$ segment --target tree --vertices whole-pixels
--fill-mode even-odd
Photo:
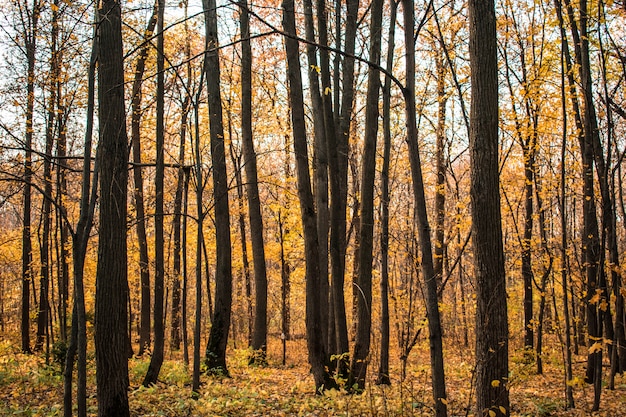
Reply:
[[[35,78],[36,48],[39,28],[38,24],[42,5],[39,0],[34,0],[32,6],[25,9],[25,13],[21,14],[22,36],[24,37],[27,62],[27,97],[24,146],[25,150],[24,165],[23,212],[22,245],[22,288],[21,311],[21,350],[26,353],[31,353],[30,340],[30,286],[33,278],[32,263],[31,218],[31,204],[32,198],[31,193],[33,172],[32,165],[32,152],[34,128],[33,124],[35,97]]]
[[[205,67],[209,113],[211,152],[213,167],[213,188],[215,203],[215,227],[217,251],[215,301],[210,333],[206,353],[205,362],[210,373],[229,375],[226,364],[226,349],[230,324],[232,297],[232,270],[229,205],[228,200],[228,180],[226,166],[220,85],[220,73],[218,32],[216,4],[215,0],[203,0],[203,5],[205,20],[206,40]]]
[[[306,273],[306,327],[309,362],[315,383],[316,393],[337,386],[328,370],[328,359],[325,346],[319,336],[322,332],[321,305],[319,260],[319,249],[315,209],[314,204],[309,171],[302,80],[299,58],[299,49],[296,35],[294,0],[283,0],[282,7],[283,28],[286,34],[285,39],[285,46],[287,58],[287,76],[289,83],[289,93],[291,112],[294,150],[296,158],[297,182],[304,236]]]
[[[141,146],[142,88],[146,62],[151,44],[145,41],[138,54],[132,87],[131,110],[131,137],[133,161],[134,199],[134,204],[137,217],[136,222],[136,228],[139,250],[139,257],[141,292],[140,322],[139,329],[139,353],[140,357],[150,345],[151,339],[151,320],[150,316],[151,310],[150,277],[145,208],[143,178],[141,162]],[[147,40],[154,31],[157,22],[158,2],[156,0],[143,37]]]
[[[365,134],[362,161],[361,206],[359,258],[359,269],[357,281],[356,313],[357,329],[350,374],[350,381],[349,386],[356,384],[359,391],[364,389],[369,358],[371,321],[372,293],[373,234],[374,230],[374,187],[376,168],[376,146],[378,131],[380,76],[380,70],[374,66],[379,66],[381,55],[383,0],[374,0],[371,7],[369,63],[373,64],[368,67],[368,82],[366,104]]]
[[[165,284],[164,223],[164,151],[165,107],[164,40],[164,16],[165,0],[157,0],[157,31],[157,80],[156,103],[156,161],[155,184],[155,277],[154,300],[154,330],[155,334],[154,347],[149,367],[143,382],[146,387],[156,383],[164,357],[164,288]]]
[[[391,107],[391,78],[386,75],[383,87],[383,136],[384,140],[383,161],[381,173],[381,232],[380,236],[381,256],[381,276],[380,289],[381,293],[380,356],[378,374],[376,384],[391,385],[389,374],[389,335],[390,331],[389,314],[389,201],[389,176],[391,152],[391,128],[390,123]],[[390,4],[391,8],[386,65],[387,72],[391,72],[393,68],[395,41],[395,30],[398,2],[393,0]]]
[[[469,39],[471,83],[470,134],[470,163],[471,179],[470,192],[472,208],[472,228],[476,285],[476,411],[479,416],[489,412],[504,416],[510,413],[508,386],[508,334],[506,288],[499,190],[498,135],[498,81],[495,2],[471,0],[469,4]]]
[[[267,276],[265,256],[263,220],[261,213],[261,203],[259,193],[256,155],[254,147],[252,127],[252,52],[249,38],[250,34],[248,9],[247,0],[241,0],[240,15],[240,22],[242,38],[242,72],[241,76],[242,86],[242,143],[246,176],[250,227],[254,268],[255,286],[255,307],[253,333],[251,341],[251,348],[255,352],[250,361],[264,364],[266,360],[267,340]]]
[[[128,152],[124,95],[124,76],[120,2],[115,0],[104,0],[99,10],[98,57],[99,161],[101,167],[98,260],[96,275],[95,336],[98,413],[100,417],[122,417],[130,415],[128,403],[128,339],[127,302],[128,298],[126,220],[127,210]]]
[[[422,257],[421,264],[426,290],[426,303],[429,333],[430,353],[433,393],[435,405],[435,413],[438,417],[447,415],[447,398],[445,384],[445,376],[443,362],[443,345],[439,306],[439,296],[436,273],[434,267],[430,229],[428,218],[418,139],[415,99],[415,63],[414,4],[413,0],[403,0],[403,15],[405,23],[405,46],[407,50],[406,61],[406,73],[407,79],[404,94],[406,109],[407,139],[411,171],[411,176],[415,201],[415,210],[417,219],[418,235]]]

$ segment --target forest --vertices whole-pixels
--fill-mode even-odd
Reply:
[[[0,2],[0,323],[0,415],[121,417],[128,416],[613,416],[626,415],[626,331],[622,275],[626,237],[623,169],[626,165],[626,3],[622,0],[258,0],[127,0],[8,0]]]

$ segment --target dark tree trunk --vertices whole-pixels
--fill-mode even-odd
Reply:
[[[571,328],[568,288],[570,279],[567,266],[568,260],[568,233],[566,211],[566,199],[567,195],[566,180],[567,169],[566,168],[567,140],[568,123],[567,122],[567,103],[565,74],[567,66],[565,60],[566,52],[568,45],[562,13],[561,0],[555,0],[555,8],[560,28],[561,46],[561,54],[560,58],[561,70],[561,102],[563,122],[562,129],[560,184],[560,216],[561,238],[561,261],[560,265],[561,273],[561,280],[563,304],[563,313],[565,325],[565,389],[566,407],[570,409],[575,407],[572,384],[568,382],[573,380]]]
[[[202,167],[202,154],[200,150],[199,104],[202,91],[202,82],[199,83],[194,102],[194,127],[195,139],[193,143],[194,151],[195,186],[197,231],[196,236],[196,255],[195,278],[195,311],[193,344],[192,396],[197,396],[199,391],[200,383],[200,347],[202,324],[202,266],[206,259],[203,260],[203,254],[202,247],[204,239],[203,228],[204,217],[203,200],[204,183]],[[211,300],[209,293],[209,301]]]
[[[71,338],[68,348],[64,370],[64,417],[72,417],[72,372],[77,352],[77,399],[78,417],[87,417],[87,382],[86,363],[87,355],[86,322],[84,288],[84,266],[88,241],[93,223],[98,187],[98,177],[99,167],[97,153],[93,171],[93,180],[91,176],[91,165],[93,126],[95,99],[95,74],[98,55],[98,44],[97,29],[93,30],[94,35],[88,71],[87,104],[86,115],[80,210],[80,214],[76,229],[72,236],[74,297],[72,317]],[[98,22],[98,10],[94,12],[95,21]]]
[[[172,222],[174,247],[173,250],[172,313],[170,339],[170,348],[174,350],[179,350],[181,342],[181,290],[182,264],[181,260],[182,250],[182,241],[181,237],[182,229],[182,210],[186,176],[184,167],[185,157],[185,147],[187,135],[187,123],[191,98],[188,92],[182,107],[180,134],[179,162],[180,166],[177,173],[177,183],[174,202],[174,216]]]
[[[164,16],[165,0],[158,0],[157,7],[157,65],[156,114],[156,159],[155,182],[155,274],[154,301],[154,347],[149,367],[143,382],[144,387],[156,384],[164,358],[164,311],[165,268],[164,239],[164,157],[165,99],[164,48]]]
[[[380,71],[371,65],[368,69],[368,83],[365,114],[365,128],[364,147],[362,159],[361,206],[359,260],[359,269],[357,281],[356,314],[356,337],[352,361],[349,387],[355,385],[360,392],[364,389],[369,359],[371,326],[372,290],[373,237],[374,227],[374,186],[376,170],[376,145],[378,132],[379,100],[381,84],[380,79]],[[378,67],[381,58],[382,21],[383,0],[374,0],[371,7],[370,38],[369,61]]]
[[[33,125],[35,97],[35,79],[36,47],[38,35],[38,23],[41,4],[35,0],[26,21],[22,21],[22,28],[25,41],[27,64],[27,96],[25,142],[23,204],[22,253],[22,286],[21,309],[21,348],[23,353],[31,353],[30,340],[30,286],[33,279],[32,262],[31,219],[31,186],[33,175],[32,167]]]
[[[445,156],[446,136],[446,106],[447,102],[446,83],[446,68],[443,54],[441,50],[436,58],[437,84],[437,91],[438,111],[436,133],[436,171],[437,175],[435,201],[435,234],[433,253],[434,272],[437,282],[437,286],[440,290],[439,301],[443,298],[441,289],[442,285],[445,255],[446,254],[445,229],[446,176],[446,160]]]
[[[113,0],[104,0],[99,11],[99,49],[98,95],[99,111],[99,160],[101,169],[100,182],[100,208],[98,258],[96,278],[95,337],[96,356],[98,417],[120,417],[129,416],[128,395],[128,352],[127,305],[128,291],[127,268],[127,242],[126,238],[127,218],[128,147],[126,129],[124,93],[124,76],[120,2]]]
[[[351,57],[355,50],[359,0],[347,0],[346,5],[345,32],[345,44],[344,49],[347,54],[343,60],[341,102],[335,99],[335,122],[336,134],[328,136],[328,147],[330,194],[330,232],[329,251],[331,270],[331,296],[333,308],[336,348],[329,352],[345,359],[338,363],[338,375],[347,378],[349,359],[349,344],[344,293],[346,249],[347,245],[346,228],[348,157],[348,143],[354,99],[354,68],[355,60]],[[334,94],[338,99],[339,93],[339,82],[337,81]],[[339,75],[338,62],[336,62],[335,75],[338,81]],[[336,41],[340,43],[340,36]]]
[[[323,107],[319,76],[321,68],[318,64],[315,43],[315,35],[312,4],[311,0],[304,0],[305,32],[306,39],[310,42],[306,47],[309,67],[308,72],[310,90],[311,105],[313,109],[318,109],[312,113],[314,137],[313,159],[315,211],[317,215],[317,231],[319,247],[320,289],[322,300],[328,299],[328,247],[329,225],[328,190],[328,165],[327,142]],[[328,349],[328,325],[323,325],[321,336],[324,344]],[[328,308],[322,308],[321,313],[322,323],[328,323],[329,313]]]
[[[426,287],[426,300],[428,323],[433,394],[435,405],[435,416],[440,417],[447,416],[447,399],[443,358],[443,346],[439,307],[439,300],[437,278],[434,268],[432,248],[425,193],[421,165],[416,117],[415,94],[415,65],[414,4],[413,0],[403,0],[403,15],[405,23],[406,71],[407,78],[405,91],[407,134],[408,145],[418,230],[418,235],[422,258],[421,265]]]
[[[267,278],[264,241],[264,230],[260,202],[257,173],[257,164],[252,132],[252,51],[249,39],[250,34],[249,21],[249,16],[247,12],[247,0],[241,0],[241,13],[240,22],[243,41],[242,48],[242,143],[247,184],[248,205],[255,279],[255,303],[254,328],[251,347],[256,353],[254,357],[255,361],[264,364],[267,348]]]
[[[286,233],[281,214],[279,210],[278,217],[280,249],[281,271],[281,328],[282,350],[282,361],[283,365],[286,365],[286,341],[291,339],[290,330],[290,274],[291,268],[285,254],[285,246],[284,237]]]
[[[142,158],[141,145],[141,132],[140,127],[142,112],[141,108],[143,76],[150,46],[150,42],[146,42],[139,51],[133,79],[131,106],[131,138],[133,159],[134,201],[136,216],[136,229],[139,251],[139,257],[141,292],[140,322],[139,329],[139,353],[140,357],[150,346],[151,340],[151,302],[149,261],[144,202],[143,179],[141,162]],[[158,2],[156,0],[143,37],[147,39],[151,37],[157,23]]]
[[[206,365],[210,373],[228,374],[226,363],[226,349],[229,333],[232,298],[232,283],[230,221],[228,194],[228,179],[226,165],[220,89],[220,66],[219,62],[217,13],[215,0],[203,0],[203,5],[205,18],[206,40],[205,68],[208,98],[211,145],[211,152],[213,167],[213,186],[215,205],[215,225],[217,258],[216,267],[215,307],[212,316],[212,323],[206,353]]]
[[[495,8],[493,0],[483,1],[470,0],[469,5],[469,40],[471,79],[470,142],[471,183],[470,190],[472,209],[472,230],[474,246],[476,285],[476,411],[479,416],[492,411],[497,415],[509,415],[510,409],[508,387],[508,337],[507,306],[499,190],[498,135],[498,75]]]
[[[45,341],[49,349],[50,336],[48,324],[51,317],[50,299],[49,290],[52,264],[51,259],[50,245],[51,237],[53,184],[52,179],[52,153],[54,145],[55,125],[57,118],[57,90],[56,86],[59,75],[59,65],[57,45],[59,32],[58,8],[52,7],[52,15],[50,39],[51,54],[50,59],[50,70],[49,91],[45,140],[45,151],[43,157],[43,171],[44,189],[42,213],[42,228],[40,238],[40,302],[37,317],[37,335],[35,350],[41,350]],[[49,352],[47,348],[46,357]]]
[[[283,27],[288,36],[285,40],[285,44],[287,60],[287,76],[289,84],[289,95],[291,107],[294,148],[296,162],[298,193],[304,234],[306,273],[306,328],[309,359],[317,393],[336,385],[328,371],[328,359],[323,342],[319,336],[322,330],[321,306],[319,256],[319,247],[317,233],[317,224],[309,170],[305,120],[303,91],[299,58],[298,41],[293,38],[296,34],[296,28],[294,4],[294,0],[284,0],[282,4],[283,16]]]
[[[378,374],[376,384],[391,385],[389,373],[390,322],[389,311],[389,203],[390,198],[389,185],[389,171],[391,152],[391,128],[390,124],[391,104],[391,77],[385,77],[383,89],[383,136],[384,140],[383,163],[381,174],[381,233],[380,237],[381,253],[381,276],[380,289],[381,293],[380,354]],[[390,4],[391,8],[390,14],[389,35],[387,51],[386,70],[390,72],[393,68],[395,41],[395,30],[398,2],[391,0]]]

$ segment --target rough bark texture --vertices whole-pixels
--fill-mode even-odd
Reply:
[[[499,415],[509,415],[508,372],[508,334],[506,289],[500,208],[498,158],[498,94],[496,24],[494,4],[492,0],[485,1],[471,0],[469,4],[469,37],[471,81],[470,142],[471,183],[470,190],[472,209],[472,230],[474,246],[476,286],[476,393],[477,416],[492,411]]]
[[[98,264],[96,274],[95,333],[98,412],[99,417],[120,417],[129,416],[128,397],[128,361],[127,300],[128,296],[126,223],[127,205],[128,156],[124,94],[124,77],[121,23],[121,7],[119,1],[109,0],[102,2],[99,12],[99,66],[98,81],[100,169],[100,222],[98,253]]]

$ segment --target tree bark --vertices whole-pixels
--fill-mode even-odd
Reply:
[[[492,0],[484,1],[470,0],[469,5],[469,39],[471,83],[470,138],[470,163],[471,181],[470,190],[472,209],[475,274],[476,278],[476,411],[479,416],[492,411],[497,415],[509,415],[510,409],[508,387],[508,332],[506,290],[499,190],[498,135],[498,75],[495,8]]]
[[[128,351],[127,306],[128,295],[126,222],[127,208],[128,157],[124,94],[124,76],[120,2],[113,0],[104,0],[99,11],[99,49],[98,95],[99,111],[99,160],[102,171],[100,177],[100,209],[98,257],[96,276],[95,334],[98,413],[99,417],[119,417],[130,416],[127,391],[129,383],[127,355]]]

